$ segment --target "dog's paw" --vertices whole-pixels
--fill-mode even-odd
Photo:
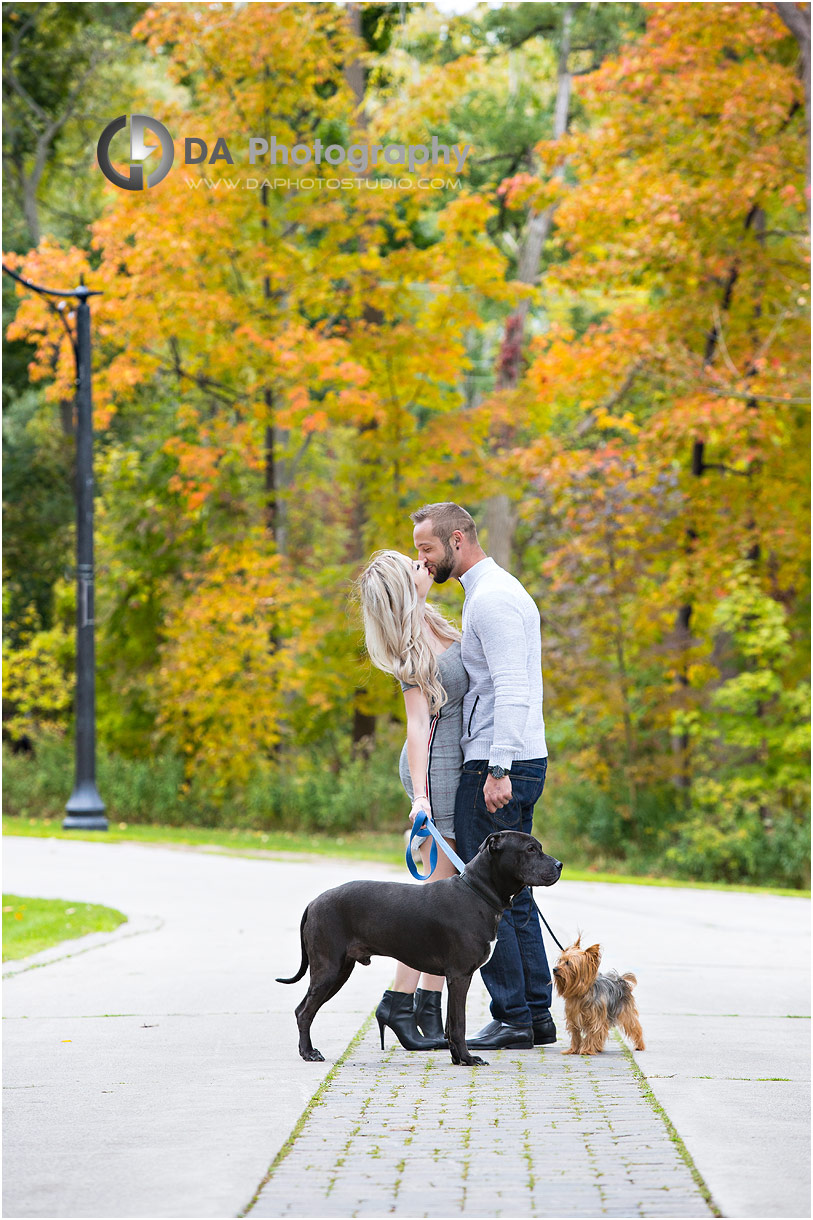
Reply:
[[[300,1053],[303,1060],[311,1062],[324,1062],[324,1056],[317,1049],[313,1048],[309,1051],[301,1051]]]
[[[471,1066],[489,1066],[489,1061],[487,1061],[478,1056],[473,1056]]]

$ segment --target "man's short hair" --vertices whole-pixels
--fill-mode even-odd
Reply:
[[[423,506],[410,514],[412,521],[417,524],[425,520],[430,520],[434,534],[444,545],[448,544],[452,534],[456,530],[462,532],[473,545],[477,543],[477,529],[472,516],[458,504],[453,502],[440,502]]]

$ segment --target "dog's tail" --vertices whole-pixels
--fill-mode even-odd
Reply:
[[[307,971],[309,963],[304,941],[304,928],[308,913],[308,907],[306,907],[301,920],[300,929],[300,938],[302,954],[302,961],[298,973],[290,978],[277,978],[275,981],[286,984],[291,984],[299,981]]]
[[[637,978],[635,974],[631,973],[625,973],[620,977],[629,984],[630,988],[632,988],[637,985]]]

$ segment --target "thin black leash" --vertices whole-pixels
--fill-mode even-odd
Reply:
[[[545,918],[542,914],[535,900],[531,887],[527,887],[529,890],[531,904],[552,938],[561,951],[565,952],[565,948],[561,943],[556,936]],[[525,923],[520,927],[524,928],[527,924],[530,918],[530,911]]]

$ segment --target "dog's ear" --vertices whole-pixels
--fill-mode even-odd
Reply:
[[[597,967],[601,958],[601,948],[600,944],[594,944],[585,950],[586,955],[595,961]]]
[[[490,853],[497,853],[502,850],[501,832],[495,832],[488,836],[484,845]]]

